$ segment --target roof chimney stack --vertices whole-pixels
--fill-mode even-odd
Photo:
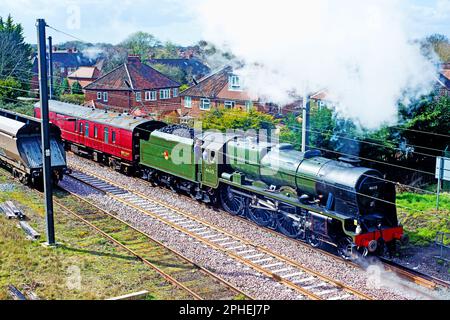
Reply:
[[[130,64],[137,65],[137,66],[141,65],[141,59],[139,55],[128,55],[128,63]]]

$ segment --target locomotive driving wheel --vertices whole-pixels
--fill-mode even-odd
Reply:
[[[257,200],[256,203],[252,203],[249,207],[248,211],[248,215],[251,220],[260,226],[265,227],[271,227],[273,228],[275,224],[274,218],[275,212],[273,211],[259,208],[255,208],[255,207],[251,205],[257,205]]]
[[[295,239],[300,238],[304,238],[304,227],[301,218],[296,215],[297,208],[281,204],[280,204],[279,208],[279,212],[277,215],[277,227],[278,231],[287,236]]]
[[[247,202],[245,197],[234,192],[232,186],[225,186],[220,191],[220,198],[223,208],[228,212],[233,215],[245,216],[246,210],[246,204]]]

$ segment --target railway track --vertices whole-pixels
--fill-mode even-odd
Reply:
[[[386,268],[386,269],[396,273],[396,274],[417,284],[423,287],[430,289],[436,289],[439,287],[446,288],[446,289],[450,288],[450,283],[432,276],[423,273],[406,267],[402,265],[385,258],[380,258],[380,260]]]
[[[450,289],[450,283],[440,279],[420,272],[409,268],[385,258],[380,257],[379,260],[384,267],[386,271],[392,272],[404,279],[416,284],[422,287],[430,289],[436,289],[439,287]],[[303,246],[309,249],[317,251],[329,257],[345,263],[353,267],[360,268],[364,268],[359,264],[342,258],[330,252],[320,248],[314,248],[307,244],[299,240],[293,239],[286,236],[281,233],[269,228],[266,228],[259,226],[253,222],[243,217],[237,216],[233,217],[253,227],[262,228],[266,231],[274,235]]]
[[[253,298],[243,292],[214,274],[198,265],[174,250],[170,249],[162,243],[152,238],[148,235],[140,231],[128,223],[102,209],[95,204],[67,190],[65,190],[78,200],[89,205],[88,209],[84,208],[76,212],[72,210],[60,200],[55,200],[55,203],[65,211],[93,229],[107,239],[131,254],[158,273],[169,283],[184,291],[195,300],[231,300],[235,298],[246,299],[252,300]]]
[[[244,266],[276,280],[280,283],[300,293],[300,295],[308,299],[319,300],[348,300],[361,299],[370,300],[371,297],[317,272],[265,248],[252,243],[195,217],[174,207],[136,192],[128,189],[91,172],[84,172],[80,170],[68,175],[71,177],[106,194],[122,204],[147,215],[194,239],[215,250],[225,254]]]

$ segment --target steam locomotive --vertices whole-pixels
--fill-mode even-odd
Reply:
[[[175,192],[187,194],[196,200],[219,205],[230,214],[247,218],[259,225],[276,230],[289,237],[302,240],[314,247],[327,243],[335,247],[341,256],[348,259],[354,257],[358,252],[363,255],[384,253],[386,249],[393,251],[397,241],[406,242],[407,238],[397,220],[394,186],[384,180],[379,171],[358,166],[349,159],[331,160],[323,157],[319,151],[312,150],[304,153],[294,150],[292,145],[266,142],[241,134],[206,133],[196,134],[189,128],[102,110],[88,108],[55,101],[50,101],[50,120],[62,130],[62,137],[67,148],[76,153],[106,164],[119,171],[140,176],[155,185],[167,186]],[[39,105],[35,106],[36,117],[40,115]]]

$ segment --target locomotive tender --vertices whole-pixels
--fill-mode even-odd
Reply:
[[[164,185],[176,192],[183,192],[200,201],[213,204],[220,204],[230,214],[245,217],[264,227],[274,229],[292,238],[304,240],[316,248],[324,242],[335,246],[342,257],[351,258],[358,250],[364,255],[371,253],[381,254],[385,249],[394,250],[397,239],[405,243],[407,239],[397,220],[395,201],[395,187],[384,180],[380,172],[372,169],[357,166],[345,159],[338,161],[322,157],[319,151],[298,152],[291,145],[259,141],[253,137],[247,137],[243,134],[226,134],[211,132],[195,135],[193,129],[181,126],[172,126],[156,121],[59,102],[50,101],[50,120],[60,127],[66,146],[76,153],[85,155],[128,173],[132,172],[156,185]],[[38,105],[35,113],[39,115]]]
[[[36,119],[5,110],[0,109],[0,164],[12,170],[13,176],[19,179],[22,183],[31,185],[37,187],[41,185],[43,180],[43,167],[41,141],[41,123]],[[61,133],[58,126],[50,125],[50,141],[53,182],[59,182],[66,167],[66,162],[65,153],[61,139]]]

